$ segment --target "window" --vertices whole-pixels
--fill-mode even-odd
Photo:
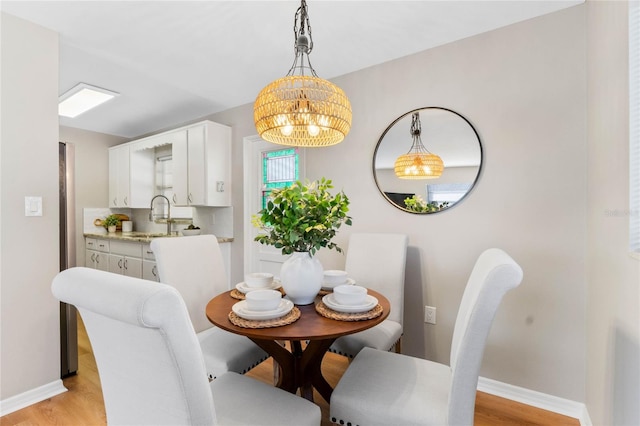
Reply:
[[[297,148],[292,148],[280,150],[263,152],[262,169],[263,167],[262,204],[262,208],[265,208],[272,189],[289,186],[299,179],[299,157]]]
[[[630,250],[633,255],[640,257],[640,2],[632,1],[629,4],[629,98],[630,148],[629,153],[630,203],[629,207],[630,233]]]

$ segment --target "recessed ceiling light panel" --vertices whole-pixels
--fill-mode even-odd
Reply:
[[[66,117],[73,118],[111,99],[119,94],[108,90],[89,85],[84,83],[80,83],[59,97],[59,115]]]

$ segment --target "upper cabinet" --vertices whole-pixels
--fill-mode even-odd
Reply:
[[[129,143],[109,148],[109,208],[143,208],[148,207],[150,200],[153,195],[153,189],[154,157],[152,153],[148,152],[136,151],[132,148],[132,144]]]
[[[123,145],[117,146],[109,149],[109,207],[130,207],[130,172],[129,145]]]
[[[211,121],[204,121],[148,137],[115,147],[110,152],[110,207],[148,208],[150,200],[154,195],[164,195],[171,200],[174,206],[231,206],[231,167],[231,128]],[[130,173],[127,179],[129,193],[126,195],[125,174],[120,172],[120,156],[125,156],[126,147],[130,164],[127,168]],[[115,204],[114,199],[123,204]],[[124,188],[121,196],[120,186]],[[120,148],[123,152],[115,152]]]

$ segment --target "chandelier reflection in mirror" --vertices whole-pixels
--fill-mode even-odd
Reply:
[[[443,160],[437,155],[433,154],[426,149],[421,140],[421,124],[419,116],[419,112],[413,112],[410,130],[413,140],[412,145],[408,153],[400,156],[395,160],[394,170],[397,177],[401,179],[431,179],[440,177],[444,168]]]
[[[330,146],[341,142],[350,131],[352,115],[350,103],[344,91],[329,81],[319,78],[310,63],[309,56],[313,48],[313,43],[306,1],[302,0],[294,19],[295,55],[294,61],[286,76],[270,83],[259,93],[254,104],[254,120],[257,131],[264,140],[278,144],[305,147],[317,147]]]

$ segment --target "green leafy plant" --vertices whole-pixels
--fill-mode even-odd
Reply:
[[[441,210],[449,205],[449,202],[438,203],[434,202],[428,203],[419,195],[414,195],[411,197],[407,197],[404,201],[406,207],[409,211],[422,213],[427,212],[435,212]]]
[[[304,184],[299,181],[288,187],[273,190],[265,208],[252,217],[252,222],[255,227],[262,229],[265,233],[255,237],[255,241],[281,249],[283,256],[295,252],[309,252],[310,256],[323,247],[341,252],[341,248],[331,241],[342,224],[352,225],[351,217],[347,215],[349,203],[348,197],[341,191],[333,196],[328,190],[333,188],[332,180],[322,179]]]
[[[117,226],[121,223],[119,218],[115,215],[108,215],[103,221],[103,225],[106,229],[110,226]]]

